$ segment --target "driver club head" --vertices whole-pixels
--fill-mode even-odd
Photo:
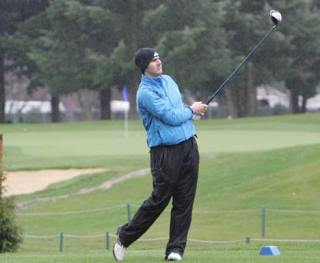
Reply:
[[[282,20],[282,16],[280,12],[275,10],[271,10],[270,12],[270,16],[273,23],[277,26]]]

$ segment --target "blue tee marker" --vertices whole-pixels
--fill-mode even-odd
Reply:
[[[260,253],[258,253],[262,256],[280,256],[280,252],[277,246],[263,246],[262,248],[261,246]]]

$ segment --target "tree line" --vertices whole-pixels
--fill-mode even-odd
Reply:
[[[60,121],[59,102],[61,96],[83,89],[97,90],[100,99],[101,119],[109,119],[111,115],[110,107],[111,89],[128,85],[130,92],[131,111],[135,111],[135,94],[140,78],[138,70],[134,67],[133,56],[138,47],[155,47],[162,57],[165,73],[172,75],[182,90],[191,92],[196,99],[205,99],[226,77],[272,25],[269,16],[270,9],[278,9],[282,14],[284,19],[279,28],[264,45],[243,68],[240,73],[218,99],[220,105],[225,105],[232,117],[252,116],[256,114],[256,89],[257,85],[279,82],[290,91],[290,108],[293,113],[305,112],[307,99],[314,96],[319,81],[320,59],[320,26],[319,0],[262,0],[258,1],[242,0],[110,0],[0,0],[0,122],[5,122],[5,86],[4,75],[9,71],[29,77],[30,83],[28,88],[30,92],[46,86],[51,95],[52,121]],[[303,103],[298,103],[301,96]]]

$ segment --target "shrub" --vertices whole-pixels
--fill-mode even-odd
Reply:
[[[17,250],[18,246],[22,241],[22,237],[20,229],[16,223],[16,218],[14,202],[12,198],[8,198],[3,196],[4,190],[5,192],[3,181],[4,183],[5,177],[3,171],[2,161],[3,147],[2,135],[0,133],[0,253],[8,252],[12,252]]]
[[[14,203],[12,198],[6,198],[0,197],[0,253],[8,252],[12,252],[16,251],[19,245],[22,241],[22,237],[21,230],[16,223],[16,219],[15,208]]]
[[[289,114],[290,112],[288,108],[280,104],[276,104],[272,109],[272,114],[275,115],[280,115]]]

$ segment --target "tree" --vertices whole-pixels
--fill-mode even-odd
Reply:
[[[30,47],[28,55],[36,64],[38,69],[35,78],[49,88],[51,94],[52,114],[52,119],[55,123],[60,120],[59,105],[59,95],[66,94],[82,89],[94,87],[93,74],[96,65],[92,63],[90,48],[90,43],[94,37],[94,32],[97,36],[102,27],[99,23],[103,22],[107,23],[108,17],[102,9],[98,7],[84,5],[77,1],[70,1],[56,0],[51,2],[45,12],[29,20],[22,30],[23,34],[29,38]]]
[[[93,89],[100,92],[101,112],[101,118],[110,118],[110,102],[111,96],[110,91],[112,87],[126,83],[126,80],[131,80],[128,72],[132,71],[131,58],[125,45],[124,37],[128,31],[122,33],[128,26],[121,21],[119,13],[112,11],[117,9],[122,1],[117,2],[73,0],[69,1],[59,0],[53,0],[46,12],[29,21],[29,28],[31,27],[38,32],[35,38],[31,33],[33,41],[31,43],[29,55],[32,60],[36,62],[38,69],[37,78],[49,88],[51,93],[57,98],[60,94],[65,94],[76,91],[80,89]],[[119,10],[122,12],[129,7]]]
[[[16,224],[15,206],[12,198],[8,198],[0,197],[0,253],[17,251],[19,245],[22,241],[21,228]]]
[[[135,95],[139,80],[139,73],[133,62],[133,57],[137,48],[145,46],[157,47],[163,59],[165,71],[174,77],[182,89],[190,90],[197,99],[205,99],[225,78],[261,38],[272,25],[268,14],[271,8],[284,10],[284,21],[263,46],[245,65],[234,80],[218,98],[220,105],[225,104],[229,106],[229,114],[235,117],[255,115],[256,104],[256,86],[275,80],[283,80],[291,91],[292,105],[297,105],[297,96],[303,96],[304,105],[307,98],[313,95],[319,69],[319,47],[318,16],[319,3],[311,0],[265,0],[261,1],[239,0],[222,0],[218,1],[202,0],[161,1],[157,0],[69,0],[51,0],[48,8],[30,19],[19,27],[19,34],[15,35],[16,43],[24,44],[24,51],[29,55],[28,68],[33,72],[32,79],[48,87],[52,95],[53,105],[58,105],[58,96],[82,89],[92,89],[100,92],[101,118],[110,118],[110,110],[111,88],[121,88],[124,84],[130,87],[131,117],[135,112]]]
[[[230,59],[232,60],[233,68],[235,68],[249,52],[262,38],[272,26],[269,16],[270,7],[267,5],[267,1],[256,1],[254,2],[246,0],[229,0],[226,6],[227,18],[224,24],[227,33],[228,41],[228,47],[230,51]],[[262,50],[257,51],[243,67],[233,81],[225,91],[229,102],[229,114],[234,117],[239,117],[252,116],[256,114],[256,87],[272,80],[272,73],[276,59],[273,55],[275,43],[273,40],[277,32],[275,32],[264,45]]]
[[[229,69],[228,51],[226,48],[226,42],[225,33],[222,24],[224,18],[223,7],[223,1],[207,1],[199,0],[197,1],[166,1],[155,9],[149,11],[145,16],[144,23],[148,36],[150,36],[163,58],[165,72],[169,73],[178,82],[181,89],[191,91],[194,97],[204,100],[212,91],[214,86],[218,84]]]
[[[283,57],[287,57],[286,71],[282,75],[287,87],[290,91],[290,99],[291,109],[293,113],[300,113],[306,111],[306,102],[308,98],[313,96],[316,92],[316,88],[319,82],[318,78],[320,71],[320,30],[319,26],[320,18],[319,5],[318,1],[307,0],[281,1],[274,1],[279,7],[286,10],[286,22],[282,25],[281,30],[285,36],[289,43],[288,48],[281,51],[278,55]],[[300,103],[298,98],[301,97],[302,101]]]
[[[213,92],[213,88],[217,88],[249,51],[266,32],[272,24],[268,17],[269,10],[266,1],[255,2],[242,0],[232,0],[228,1],[166,1],[155,9],[149,11],[150,17],[146,16],[145,22],[149,36],[151,35],[164,57],[164,64],[166,71],[173,75],[182,87],[192,91],[198,99],[203,99]],[[264,48],[263,52],[257,53],[242,69],[240,73],[224,92],[226,96],[218,96],[219,105],[228,104],[229,114],[234,117],[254,115],[256,107],[256,86],[271,79],[270,74],[275,66],[272,62],[273,43],[269,43]]]
[[[3,172],[3,136],[4,135],[0,134],[0,199],[3,195],[4,190],[3,187],[4,189],[3,183],[5,179]]]
[[[103,119],[111,116],[108,107],[110,100],[110,88],[115,87],[129,86],[130,92],[131,116],[135,115],[135,95],[138,84],[138,78],[139,74],[133,63],[133,56],[138,47],[149,46],[156,47],[165,58],[164,63],[168,65],[166,70],[175,77],[181,86],[197,92],[199,97],[204,94],[203,87],[211,88],[214,82],[220,80],[227,67],[227,59],[225,55],[223,31],[220,26],[222,20],[221,11],[222,2],[214,3],[210,1],[150,1],[145,0],[125,1],[73,1],[54,0],[41,18],[41,23],[33,19],[29,22],[33,30],[37,29],[39,33],[36,37],[32,35],[33,40],[31,47],[30,57],[38,66],[37,78],[47,85],[51,91],[59,94],[74,90],[66,86],[66,82],[75,88],[90,88],[100,91],[101,111]],[[177,18],[176,13],[182,14]]]
[[[120,88],[124,85],[128,85],[130,92],[130,116],[136,116],[136,91],[138,87],[139,77],[139,71],[135,68],[133,60],[134,54],[138,48],[148,46],[152,47],[156,45],[155,40],[150,33],[145,22],[150,16],[149,12],[155,9],[163,2],[159,0],[121,0],[123,1],[113,0],[107,1],[99,0],[99,4],[110,11],[115,17],[117,21],[117,34],[118,44],[114,46],[109,56],[105,56],[104,62],[99,70],[100,73],[105,71],[105,78],[101,78],[112,87],[116,87]],[[160,18],[152,14],[151,14],[151,15],[155,20]]]
[[[0,123],[5,122],[5,96],[6,98],[5,90],[4,75],[6,71],[19,67],[18,63],[15,63],[17,58],[21,58],[21,50],[13,44],[12,37],[17,30],[18,24],[32,16],[36,13],[44,9],[47,5],[48,0],[29,0],[25,1],[13,0],[2,0],[0,3]],[[6,63],[8,60],[12,62],[9,66]]]

